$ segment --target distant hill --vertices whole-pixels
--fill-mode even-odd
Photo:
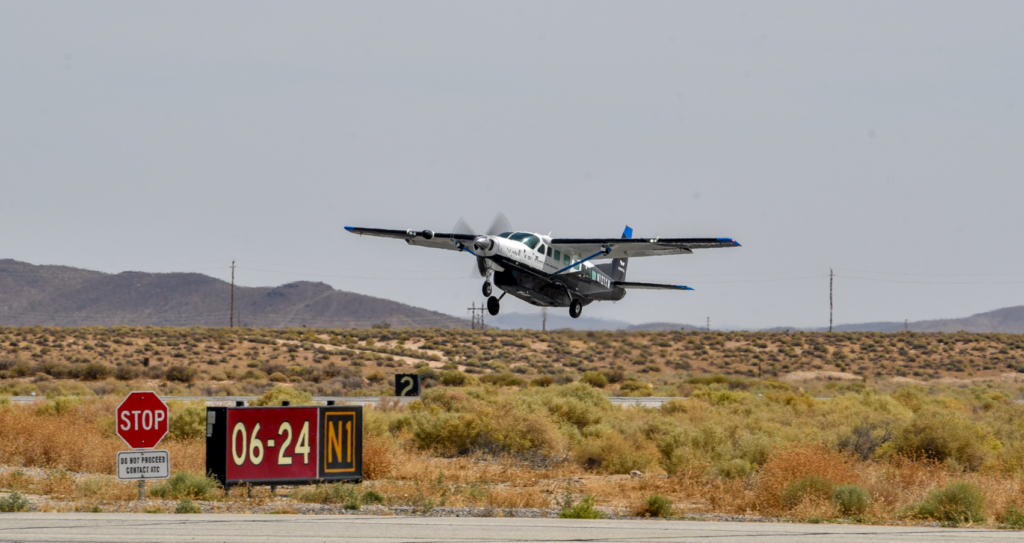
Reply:
[[[896,332],[907,330],[917,332],[942,332],[953,333],[961,331],[976,333],[1001,333],[1024,334],[1024,306],[1014,306],[977,314],[965,318],[932,320],[904,322],[877,322],[836,325],[832,328],[836,331],[848,332],[861,331]],[[828,327],[821,327],[806,330],[813,331],[825,331]],[[766,331],[782,331],[783,327],[777,327]]]
[[[198,273],[155,273],[127,272],[111,274],[62,266],[39,266],[7,259],[0,261],[0,325],[11,326],[41,325],[50,326],[129,325],[176,326],[225,326],[229,325],[230,283]],[[445,328],[469,328],[468,320],[384,299],[337,290],[326,284],[314,282],[296,282],[274,287],[235,287],[236,325],[263,327],[365,328],[383,321],[400,328],[438,327]]]

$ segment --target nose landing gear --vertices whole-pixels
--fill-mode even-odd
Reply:
[[[482,292],[484,297],[490,297],[492,292],[492,286],[490,282],[486,280],[482,287]]]

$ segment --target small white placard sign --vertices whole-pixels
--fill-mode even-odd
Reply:
[[[166,479],[170,475],[169,452],[165,450],[142,450],[138,451],[123,451],[117,453],[117,470],[119,479],[126,480]]]

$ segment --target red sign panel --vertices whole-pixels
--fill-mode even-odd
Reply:
[[[269,408],[227,409],[227,453],[226,474],[228,480],[317,479],[318,408]]]
[[[116,430],[118,435],[131,447],[135,449],[154,449],[168,432],[169,416],[168,407],[155,392],[132,392],[125,398],[116,411]]]

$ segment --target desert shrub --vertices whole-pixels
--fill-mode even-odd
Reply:
[[[466,373],[455,370],[447,370],[440,373],[440,380],[441,384],[447,386],[471,386],[479,383],[476,378]]]
[[[604,388],[610,383],[606,376],[599,372],[595,371],[589,371],[584,373],[580,381],[596,388]]]
[[[366,379],[375,384],[383,382],[387,379],[387,375],[383,372],[379,370],[375,370],[367,375]],[[273,374],[270,379],[273,380]]]
[[[110,375],[112,371],[110,367],[104,364],[97,362],[90,362],[82,367],[80,377],[86,380],[98,380],[103,379]]]
[[[673,502],[667,497],[655,494],[648,497],[633,511],[636,516],[651,517],[659,517],[664,518],[672,516],[673,510]]]
[[[363,504],[367,504],[374,505],[372,504],[382,505],[386,503],[386,499],[384,495],[378,491],[373,489],[371,489],[364,492],[361,496],[361,500]]]
[[[619,388],[620,392],[628,396],[651,396],[652,394],[651,386],[645,383],[632,379],[627,379],[621,383]]]
[[[721,477],[729,479],[744,478],[749,476],[754,470],[753,464],[742,458],[735,458],[721,463],[716,466],[716,471]]]
[[[505,387],[521,387],[526,385],[526,381],[524,379],[509,372],[503,372],[501,373],[494,373],[486,375],[480,378],[480,381],[487,384],[492,384]]]
[[[1015,507],[1011,507],[1001,515],[1001,521],[1007,528],[1019,530],[1024,529],[1024,512],[1023,512]]]
[[[288,377],[284,373],[278,372],[274,372],[269,375],[268,380],[272,382],[279,383],[288,382]]]
[[[361,509],[361,498],[355,485],[343,483],[315,485],[310,487],[298,487],[292,492],[291,496],[293,500],[309,503],[334,504],[342,504],[345,509],[356,510]]]
[[[387,477],[393,472],[395,460],[394,461],[395,448],[391,443],[388,437],[384,437],[372,435],[366,435],[364,438],[363,449],[363,472],[365,479],[370,480],[382,479]]]
[[[818,476],[808,476],[792,482],[786,486],[781,496],[781,501],[783,505],[790,509],[794,508],[807,499],[822,501],[829,499],[833,492],[834,486],[832,482],[825,478]]]
[[[197,370],[191,367],[182,365],[170,365],[165,372],[165,377],[168,381],[172,381],[184,383],[191,383],[195,378],[197,374]]]
[[[114,370],[114,375],[117,380],[128,381],[138,378],[140,372],[136,368],[123,363]]]
[[[836,504],[842,514],[847,516],[864,514],[871,503],[871,497],[867,490],[858,485],[848,484],[836,487],[832,494],[832,499]]]
[[[542,375],[530,381],[530,386],[541,387],[547,387],[553,385],[556,381],[554,377],[550,375]]]
[[[815,492],[814,486],[798,487],[789,488],[792,483],[807,478],[823,479],[829,483],[828,492],[823,495],[825,499],[831,498],[832,486],[857,482],[859,477],[856,467],[850,457],[818,445],[785,449],[774,452],[760,470],[755,491],[755,499],[759,508],[766,512],[788,510],[799,488],[805,488],[809,492]],[[812,485],[808,482],[803,485]]]
[[[619,383],[624,379],[625,375],[623,370],[611,368],[602,370],[600,372],[605,378],[609,383]]]
[[[607,431],[601,435],[589,437],[582,442],[576,449],[576,459],[578,463],[588,469],[609,474],[627,474],[634,470],[646,472],[656,463],[658,452],[654,445],[639,435],[632,436],[628,439],[616,431]]]
[[[281,406],[283,401],[289,401],[291,406],[306,405],[313,405],[313,397],[311,393],[298,390],[291,386],[277,386],[272,389],[267,391],[252,403],[253,406]]]
[[[169,499],[180,499],[184,498],[201,499],[209,499],[216,490],[221,486],[217,480],[198,473],[182,470],[174,473],[163,483],[153,487],[149,492],[152,496]]]
[[[991,430],[980,424],[976,424],[955,413],[933,409],[923,409],[914,416],[913,420],[898,433],[892,443],[892,450],[906,457],[928,459],[944,462],[952,460],[969,470],[977,470],[990,455],[1001,446],[993,436]]]
[[[944,487],[934,489],[927,494],[923,502],[911,506],[906,512],[915,517],[935,519],[953,525],[978,523],[986,521],[984,497],[980,489],[974,484],[960,481],[950,483]]]
[[[206,408],[202,405],[190,405],[170,414],[168,432],[171,438],[180,440],[191,439],[201,439],[205,437],[206,423]]]
[[[29,505],[28,500],[21,495],[16,489],[3,498],[0,498],[0,512],[10,513],[13,512],[19,512],[28,509]]]
[[[565,501],[559,503],[561,510],[559,514],[560,518],[575,519],[600,519],[605,518],[605,514],[595,508],[595,499],[593,495],[586,495],[577,501],[570,497]]]
[[[202,512],[201,508],[197,505],[189,498],[181,498],[175,509],[175,514],[197,514]]]

